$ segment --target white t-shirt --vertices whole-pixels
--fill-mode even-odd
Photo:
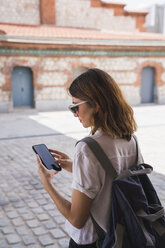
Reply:
[[[75,148],[75,154],[74,158],[72,172],[73,170],[73,179],[72,188],[84,193],[86,195],[93,200],[91,209],[91,213],[94,218],[103,230],[107,231],[108,217],[109,216],[111,192],[112,179],[107,175],[102,167],[86,143],[80,141]],[[92,136],[101,146],[113,165],[118,174],[124,169],[130,168],[135,165],[136,159],[136,144],[134,138],[129,141],[119,138],[113,139],[109,136],[104,134],[99,130]],[[70,237],[78,244],[89,244],[95,242],[97,239],[97,234],[95,230],[94,226],[90,217],[89,217],[83,228],[79,229],[75,228],[70,222],[66,221],[66,229]],[[142,163],[143,159],[139,149],[139,154],[140,154],[138,163]]]

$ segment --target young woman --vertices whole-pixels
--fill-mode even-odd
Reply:
[[[126,101],[118,85],[110,75],[103,71],[98,69],[89,69],[74,80],[68,89],[72,99],[73,104],[69,108],[82,124],[84,128],[91,127],[91,137],[99,143],[111,161],[118,174],[123,170],[132,167],[136,161],[136,145],[132,136],[136,129],[136,125],[131,107]],[[62,168],[73,173],[72,194],[72,198],[71,202],[63,198],[56,189],[52,182],[53,177],[56,172],[47,170],[42,164],[38,158],[39,173],[45,188],[61,213],[66,219],[66,224],[68,232],[71,238],[69,248],[82,247],[96,248],[97,234],[90,216],[90,212],[98,224],[106,233],[107,228],[109,211],[111,202],[110,198],[112,179],[105,172],[87,145],[83,142],[79,142],[75,148],[75,154],[73,162],[66,154],[55,150],[51,150],[52,154],[57,158]],[[139,163],[143,161],[141,155]]]

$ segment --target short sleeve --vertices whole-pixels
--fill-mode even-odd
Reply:
[[[87,195],[89,198],[94,199],[101,188],[102,184],[102,178],[104,173],[99,163],[92,152],[89,148],[84,142],[81,142],[77,144],[73,163],[73,179],[72,188],[73,188]]]

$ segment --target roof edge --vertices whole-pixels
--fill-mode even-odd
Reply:
[[[127,47],[128,46],[133,47],[131,46],[146,47],[151,47],[151,46],[155,47],[159,46],[160,47],[165,47],[165,40],[121,40],[113,39],[115,40],[101,39],[93,39],[65,38],[40,38],[40,39],[32,37],[10,36],[6,36],[0,35],[0,41],[4,42],[7,44],[15,43],[19,43],[28,44],[28,43],[35,44],[39,44],[58,45],[89,45],[94,46],[92,45],[103,46],[114,46],[118,47],[123,46]]]
[[[129,15],[136,16],[140,16],[138,15],[142,16],[146,16],[148,13],[148,11],[141,11],[129,10],[125,10],[125,13]]]

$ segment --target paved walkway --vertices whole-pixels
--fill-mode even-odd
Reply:
[[[51,248],[63,248],[68,247],[68,237],[66,233],[64,225],[65,221],[42,186],[38,173],[34,154],[31,148],[32,144],[44,143],[49,147],[58,149],[67,153],[72,157],[72,152],[77,139],[84,137],[88,132],[82,128],[80,123],[68,111],[56,112],[44,112],[38,113],[35,111],[26,111],[25,113],[19,112],[0,115],[0,248],[21,248],[25,247],[32,248],[38,248],[42,247]],[[137,134],[146,163],[151,163],[154,167],[155,172],[152,173],[151,178],[156,188],[164,206],[165,206],[165,166],[164,168],[165,154],[164,150],[165,144],[165,106],[148,106],[144,107],[135,107],[135,116],[139,126]],[[71,174],[62,170],[54,179],[54,183],[61,193],[69,200],[71,196]]]

